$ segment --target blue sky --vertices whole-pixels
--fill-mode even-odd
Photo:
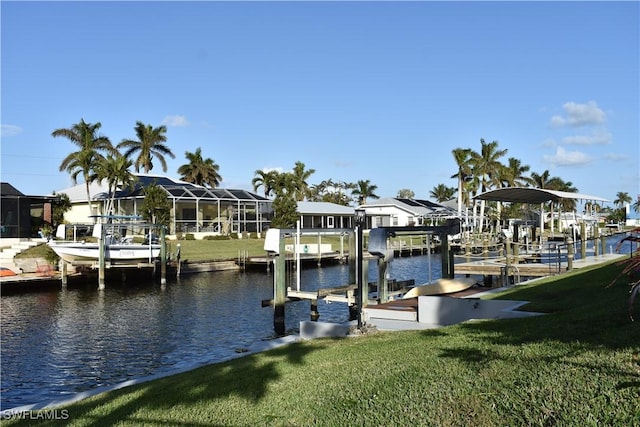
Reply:
[[[126,138],[135,139],[135,122],[168,126],[168,144],[177,157],[169,160],[167,175],[178,178],[177,167],[187,162],[183,153],[197,149],[220,165],[221,187],[250,189],[255,170],[261,169],[291,170],[297,160],[316,171],[308,182],[315,185],[325,180],[352,182],[368,178],[382,197],[393,197],[404,187],[424,199],[438,183],[454,187],[456,167],[451,151],[456,148],[480,149],[480,139],[496,140],[509,157],[516,157],[538,174],[546,171],[574,184],[580,192],[614,200],[620,190],[635,198],[640,192],[640,137],[639,2],[46,2],[1,2],[1,178],[27,194],[47,194],[73,185],[67,173],[58,171],[61,161],[74,147],[67,139],[50,137],[53,129],[69,127],[81,120],[102,123],[101,133],[117,143]],[[151,173],[163,173],[158,163]]]

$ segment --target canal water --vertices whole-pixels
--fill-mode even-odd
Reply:
[[[261,306],[261,301],[273,297],[273,275],[264,271],[225,271],[184,275],[178,280],[170,278],[166,286],[150,281],[146,283],[107,284],[106,290],[100,292],[93,281],[81,287],[7,296],[0,298],[1,331],[0,410],[68,398],[74,394],[129,380],[172,371],[228,358],[259,341],[273,338],[273,308]],[[301,269],[301,290],[312,290],[348,284],[349,270],[347,265],[317,266]],[[399,280],[415,279],[417,284],[429,281],[427,256],[395,258],[390,269],[390,277]],[[310,306],[308,300],[286,304],[286,327],[288,332],[296,333],[301,320],[309,320]],[[348,309],[345,303],[326,303],[319,301],[320,321],[343,322],[348,320]],[[440,257],[434,254],[431,259],[432,277],[440,277]],[[370,282],[377,279],[377,267],[373,261],[369,267]],[[289,272],[293,281],[295,288],[295,271]]]
[[[0,376],[0,410],[68,398],[75,394],[137,378],[165,373],[226,359],[237,355],[237,351],[273,337],[273,308],[261,306],[261,301],[273,297],[273,275],[264,271],[226,271],[184,275],[179,280],[170,277],[166,287],[152,281],[107,284],[106,290],[98,292],[96,283],[92,281],[81,287],[7,296],[0,298],[0,337],[1,353]],[[389,269],[389,278],[400,280],[415,279],[417,285],[441,277],[441,260],[437,253],[430,257],[426,255],[395,258]],[[326,265],[319,268],[315,266],[301,269],[301,290],[310,290],[340,286],[348,284],[349,270],[348,265]],[[310,319],[310,305],[308,301],[287,303],[285,311],[287,332],[296,334],[300,321]],[[319,301],[320,321],[343,322],[348,320],[348,309],[345,303],[325,303]],[[369,264],[369,281],[377,281],[377,268],[374,261]],[[623,236],[617,236],[608,242],[609,252]],[[292,281],[295,288],[295,271],[288,271]],[[631,249],[626,244],[620,252],[629,253]]]

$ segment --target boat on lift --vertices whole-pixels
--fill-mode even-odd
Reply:
[[[66,240],[66,229],[65,224],[59,225],[56,234],[56,239],[49,240],[48,244],[55,253],[64,261],[71,264],[92,264],[98,262],[100,258],[100,245],[104,245],[104,261],[113,265],[122,264],[151,263],[160,256],[161,245],[157,237],[152,231],[154,226],[148,224],[134,223],[96,223],[93,227],[92,236],[96,238],[96,243],[83,240],[75,241]],[[132,235],[126,235],[130,230],[142,237],[137,244]],[[142,230],[145,234],[139,234]]]

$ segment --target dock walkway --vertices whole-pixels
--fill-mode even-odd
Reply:
[[[505,257],[496,257],[473,261],[458,263],[455,264],[455,273],[469,275],[499,276],[508,275],[517,275],[521,277],[541,277],[559,274],[568,270],[568,264],[566,261],[551,263],[529,262],[507,263]],[[589,256],[579,259],[573,261],[572,265],[573,269],[578,269],[600,264],[613,260],[624,258],[629,255],[619,254],[606,254],[595,256]]]

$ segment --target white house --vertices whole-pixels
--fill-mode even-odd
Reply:
[[[366,213],[369,218],[368,222],[371,228],[394,226],[410,226],[433,225],[445,219],[458,218],[457,211],[455,208],[432,202],[427,200],[415,199],[389,198],[382,198],[370,203],[360,206]]]

